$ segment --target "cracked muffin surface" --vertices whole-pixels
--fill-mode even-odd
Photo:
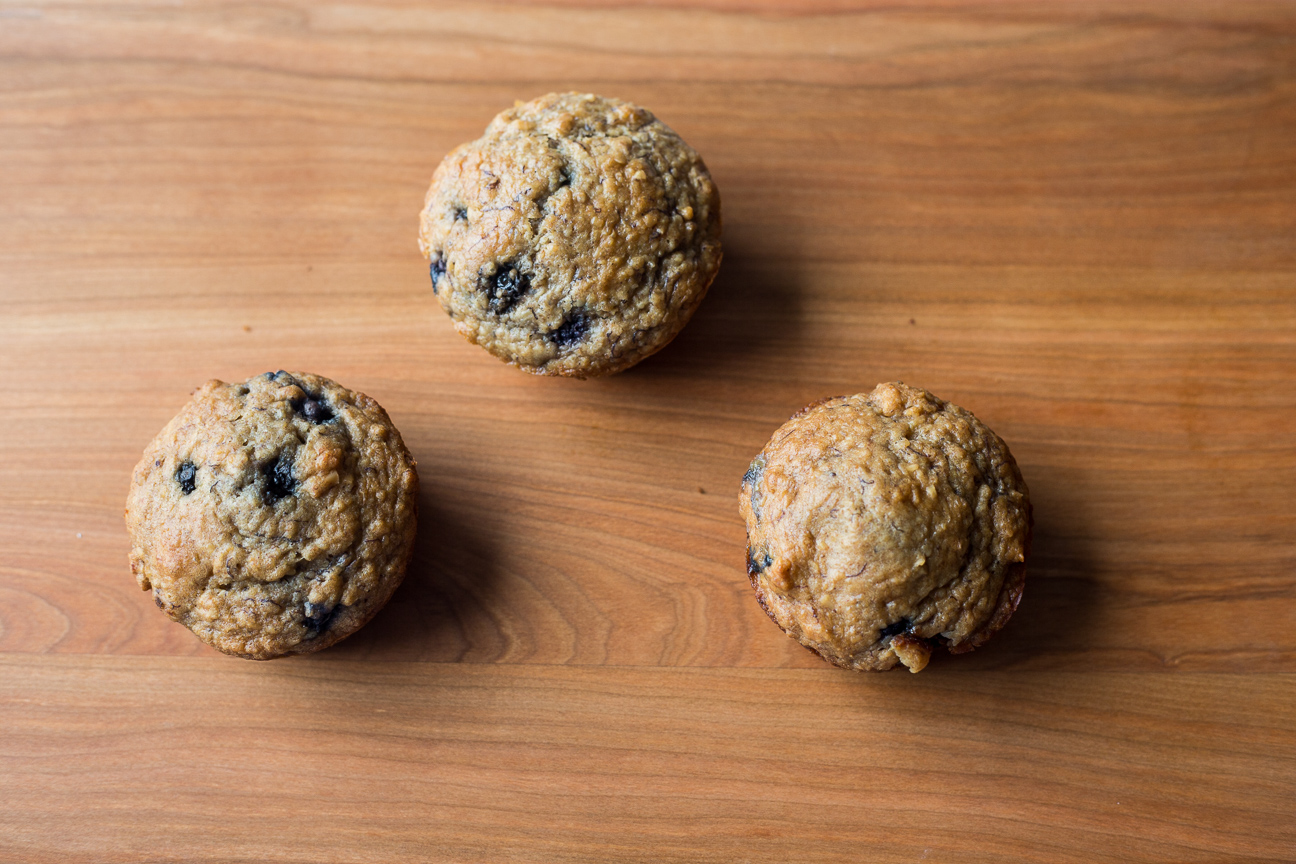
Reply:
[[[206,643],[226,653],[259,660],[320,650],[355,632],[384,605],[404,577],[416,529],[418,482],[414,461],[384,410],[372,399],[320,376],[279,370],[235,384],[209,380],[148,446],[134,471],[125,516],[131,539],[130,564],[140,588],[152,591],[156,605]]]
[[[420,219],[420,248],[429,261],[433,292],[460,334],[503,360],[531,373],[582,378],[621,372],[665,346],[682,329],[704,297],[722,262],[720,198],[703,160],[680,137],[641,106],[588,94],[554,93],[504,111],[491,122],[482,138],[454,149],[435,171]]]
[[[803,409],[776,432],[743,477],[740,507],[748,533],[748,573],[759,603],[782,630],[835,665],[858,670],[886,670],[901,662],[916,673],[925,666],[935,645],[959,654],[981,645],[1005,624],[1021,599],[1031,535],[1031,510],[1027,488],[1007,445],[972,414],[923,390],[896,383],[879,384],[871,393],[827,399]]]

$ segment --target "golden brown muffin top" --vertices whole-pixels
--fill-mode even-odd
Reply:
[[[647,110],[629,103],[588,94],[553,93],[503,112],[492,121],[482,138],[454,149],[436,169],[421,216],[420,247],[430,263],[434,293],[462,335],[509,363],[532,373],[584,378],[622,371],[663,347],[680,331],[703,298],[721,263],[719,194],[699,154]]]
[[[157,606],[221,652],[258,659],[319,650],[356,631],[386,602],[403,577],[414,539],[418,491],[415,463],[387,415],[373,399],[313,374],[279,371],[230,385],[215,379],[204,385],[148,446],[134,472],[125,515],[132,541],[131,568],[142,590],[152,590]]]
[[[1005,443],[970,413],[919,389],[889,382],[869,393],[828,399],[804,409],[776,432],[744,477],[740,508],[748,527],[749,575],[763,608],[785,632],[833,663],[847,668],[881,670],[902,662],[916,672],[926,664],[932,644],[945,644],[955,653],[975,647],[1006,623],[1020,596],[1030,536],[1031,514],[1027,488]]]

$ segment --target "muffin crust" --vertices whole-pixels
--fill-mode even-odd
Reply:
[[[482,138],[454,149],[436,170],[421,215],[420,248],[430,262],[431,287],[459,333],[501,359],[530,373],[585,378],[622,371],[665,346],[685,325],[705,295],[721,264],[720,197],[706,167],[695,151],[647,110],[629,103],[588,94],[553,93],[505,111],[492,121]]]
[[[916,673],[927,664],[932,646],[945,645],[953,654],[969,651],[983,643],[1006,623],[1021,598],[1032,529],[1028,490],[1005,443],[971,414],[924,391],[898,383],[879,384],[871,393],[826,399],[802,410],[777,431],[743,478],[740,506],[748,531],[748,573],[758,600],[771,619],[790,636],[836,665],[859,670],[884,670],[902,663]]]
[[[415,463],[384,410],[373,400],[319,376],[279,370],[232,385],[214,379],[203,386],[146,449],[134,472],[125,515],[132,542],[129,563],[140,588],[152,591],[156,605],[206,643],[226,653],[258,660],[320,650],[355,632],[385,604],[404,576],[415,536],[418,484]]]

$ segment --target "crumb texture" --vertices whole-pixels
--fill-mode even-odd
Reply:
[[[640,106],[590,94],[554,93],[507,110],[494,118],[482,138],[452,150],[436,170],[421,214],[420,247],[429,261],[433,292],[462,335],[502,359],[531,373],[577,377],[605,375],[626,369],[665,346],[690,319],[718,271],[722,258],[720,196],[702,159],[679,136]]]
[[[415,463],[384,410],[373,400],[317,375],[279,371],[236,384],[210,380],[148,446],[134,472],[126,509],[132,571],[142,589],[152,591],[156,605],[211,646],[229,654],[258,659],[320,650],[354,632],[385,604],[404,576],[416,529],[418,485]]]
[[[956,654],[979,646],[1006,623],[1021,597],[1030,540],[1031,512],[1027,487],[1005,443],[973,415],[920,389],[889,382],[866,394],[828,399],[804,409],[778,430],[744,476],[739,504],[748,531],[748,571],[758,599],[771,618],[788,634],[836,665],[861,670],[883,670],[902,663],[916,673],[927,664],[933,646],[943,645]]]

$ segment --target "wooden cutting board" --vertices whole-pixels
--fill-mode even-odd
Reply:
[[[976,3],[732,0],[654,5],[601,1],[365,5],[136,2],[0,4],[0,860],[18,862],[1296,861],[1296,4],[1234,2]],[[440,158],[516,100],[559,89],[589,90],[646,104],[704,154],[723,196],[726,261],[708,299],[676,343],[635,369],[604,381],[539,380],[506,367],[456,335],[434,301],[415,238],[422,193]],[[283,368],[316,371],[378,398],[417,457],[424,488],[417,555],[404,587],[364,632],[317,656],[260,664],[218,656],[156,610],[128,573],[122,507],[133,462],[198,384]],[[973,656],[938,656],[924,673],[856,674],[830,668],[779,633],[750,596],[736,496],[745,465],[782,421],[807,402],[901,379],[971,409],[1010,443],[1034,495],[1037,537],[1025,599],[1006,631]]]

